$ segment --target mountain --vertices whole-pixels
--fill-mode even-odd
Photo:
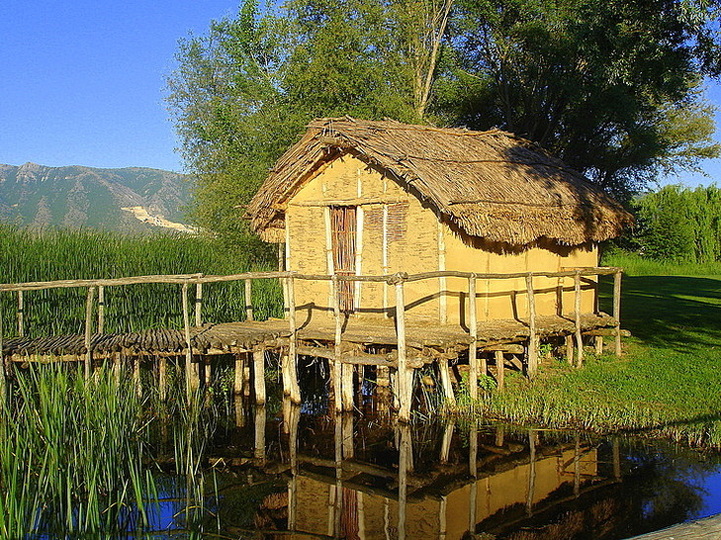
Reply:
[[[32,227],[50,227],[93,228],[132,232],[165,229],[173,229],[192,233],[192,229],[184,224],[184,209],[189,204],[191,185],[184,175],[157,169],[133,167],[114,169],[103,169],[80,166],[48,167],[32,163],[27,163],[20,166],[0,165],[0,222]]]

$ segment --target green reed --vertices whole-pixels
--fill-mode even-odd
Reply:
[[[10,393],[0,406],[0,538],[32,537],[36,535],[115,533],[147,524],[147,500],[155,494],[154,478],[143,464],[148,426],[142,415],[143,404],[135,395],[128,381],[116,379],[103,369],[87,381],[72,367],[51,365],[39,366],[20,375],[12,386]]]
[[[87,230],[55,230],[35,232],[8,226],[0,226],[0,283],[11,283],[73,279],[115,278],[142,275],[203,273],[219,275],[272,269],[275,264],[262,247],[250,242],[246,245],[229,247],[212,238],[169,235],[130,236],[117,233]],[[143,284],[105,288],[105,331],[110,332],[126,332],[155,327],[182,328],[181,286],[162,284]],[[84,332],[86,288],[24,291],[25,334],[31,337]],[[245,301],[242,281],[204,285],[203,320],[207,322],[226,322],[245,319]],[[252,300],[256,319],[279,316],[282,308],[282,294],[277,280],[254,280]],[[0,314],[5,335],[15,335],[16,326],[17,293],[0,293]],[[190,287],[191,304],[195,288]]]

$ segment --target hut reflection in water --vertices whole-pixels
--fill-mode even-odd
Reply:
[[[617,445],[600,447],[575,435],[547,436],[545,432],[533,430],[520,434],[507,432],[504,427],[479,426],[477,421],[454,421],[430,426],[386,425],[355,421],[352,413],[321,418],[301,415],[299,408],[286,402],[283,407],[282,442],[275,450],[278,456],[270,456],[266,438],[266,410],[263,406],[255,410],[255,442],[253,465],[284,472],[287,482],[287,492],[268,495],[257,512],[256,526],[265,530],[275,527],[287,538],[325,537],[355,539],[415,538],[462,539],[470,532],[503,534],[533,522],[538,514],[549,514],[554,508],[620,481],[621,464]],[[579,513],[569,512],[565,527],[589,527],[589,519],[608,519],[608,513],[596,503]],[[522,538],[554,538],[528,529]],[[265,517],[270,507],[286,519],[269,520]],[[599,499],[602,505],[614,500],[610,491]]]

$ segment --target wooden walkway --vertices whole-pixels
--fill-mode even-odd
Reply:
[[[391,382],[402,421],[409,421],[414,385],[414,369],[436,363],[445,397],[455,405],[449,360],[466,364],[471,399],[478,398],[478,377],[490,375],[489,362],[493,364],[498,388],[504,387],[504,371],[509,366],[533,376],[537,370],[541,339],[565,340],[566,356],[573,365],[582,365],[585,338],[593,337],[597,353],[603,349],[603,336],[613,337],[615,354],[621,352],[620,303],[620,269],[593,267],[551,272],[532,272],[509,274],[483,274],[443,271],[412,275],[401,273],[379,276],[302,275],[294,272],[271,272],[216,276],[194,274],[167,276],[145,276],[100,280],[78,280],[0,285],[0,292],[17,293],[18,337],[4,337],[0,327],[0,383],[5,384],[5,363],[68,361],[84,361],[86,376],[90,376],[95,363],[112,359],[118,368],[123,358],[158,358],[161,383],[167,357],[184,357],[185,380],[188,393],[199,384],[198,363],[213,355],[236,354],[236,393],[246,381],[251,360],[256,403],[265,403],[265,351],[274,350],[280,358],[284,392],[295,404],[301,401],[296,359],[303,355],[328,360],[336,412],[353,409],[355,392],[354,373],[361,366],[375,366],[378,377]],[[104,288],[144,283],[180,284],[184,329],[151,329],[125,334],[104,333],[105,307]],[[24,292],[59,288],[87,288],[85,334],[28,338],[24,336]],[[466,326],[407,320],[404,284],[424,280],[437,282],[446,277],[462,278],[468,281]],[[520,279],[525,279],[528,317],[524,320],[479,320],[476,312],[477,280]],[[371,320],[341,312],[341,293],[343,282],[382,282],[396,291],[392,318]],[[202,324],[203,285],[231,281],[244,281],[245,321],[216,324]],[[327,281],[332,285],[333,311],[323,323],[297,320],[294,284],[300,281]],[[573,313],[564,317],[536,315],[536,278],[574,278]],[[286,318],[254,321],[250,299],[253,279],[279,279],[283,286]],[[614,278],[613,316],[599,312],[585,313],[581,310],[582,278],[613,274]],[[193,326],[191,322],[189,287],[195,285]],[[558,307],[564,314],[570,309]]]

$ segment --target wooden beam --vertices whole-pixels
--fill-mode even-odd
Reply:
[[[528,361],[528,377],[535,377],[538,367],[538,339],[536,327],[536,309],[534,289],[533,278],[533,274],[529,273],[525,277],[526,282],[528,306],[529,328]]]
[[[95,287],[89,287],[88,289],[86,301],[86,315],[85,326],[84,343],[86,351],[85,358],[85,377],[89,378],[91,374],[92,362],[92,349],[91,345],[92,331],[92,318],[94,298],[95,291]]]

